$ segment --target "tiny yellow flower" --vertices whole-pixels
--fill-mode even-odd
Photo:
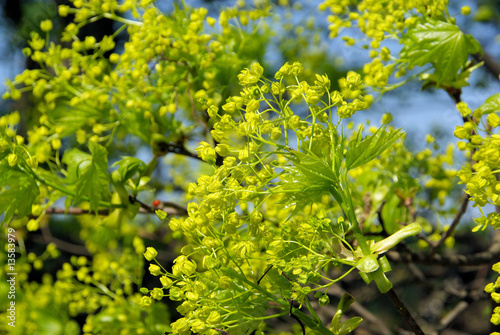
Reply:
[[[152,264],[149,266],[149,270],[152,275],[157,276],[161,274],[161,268],[159,266]]]
[[[151,261],[156,257],[158,253],[157,252],[153,247],[148,247],[144,253],[144,258],[145,256],[146,260]]]
[[[42,31],[47,32],[51,31],[53,28],[53,24],[51,20],[45,20],[40,23],[40,27]]]
[[[470,14],[471,12],[471,8],[468,6],[463,6],[461,9],[461,13],[465,16],[471,15]]]

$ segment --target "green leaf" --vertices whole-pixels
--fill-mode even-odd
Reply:
[[[134,174],[138,172],[140,174],[146,169],[147,165],[141,160],[137,158],[133,157],[122,157],[122,159],[113,164],[112,167],[118,166],[117,170],[119,173],[123,182],[131,178]]]
[[[340,322],[342,317],[344,313],[356,299],[353,296],[348,293],[344,293],[337,307],[337,310],[334,317],[333,318],[331,323],[330,330],[331,330],[337,334],[340,330],[342,328]]]
[[[9,223],[13,216],[23,217],[31,213],[31,207],[39,193],[39,189],[35,180],[32,176],[11,168],[10,167],[5,160],[0,165],[0,212],[5,214],[3,221],[5,223]]]
[[[476,113],[481,113],[478,116],[495,112],[500,112],[500,93],[497,93],[486,99],[485,103],[484,103],[478,108],[473,112]]]
[[[75,183],[79,177],[83,172],[83,171],[91,160],[91,155],[80,150],[75,148],[66,151],[63,157],[62,162],[67,165],[67,176],[66,181],[68,184]]]
[[[323,194],[328,193],[334,194],[336,200],[340,202],[338,172],[335,172],[328,162],[327,157],[319,157],[309,151],[306,153],[295,151],[290,151],[290,160],[294,165],[283,167],[286,173],[282,175],[282,180],[272,192],[276,192],[289,193],[289,196],[284,200],[287,206],[296,205],[293,215],[302,208],[318,200]]]
[[[401,199],[395,194],[389,195],[389,197],[385,204],[384,204],[381,212],[381,216],[383,220],[383,227],[387,234],[392,234],[396,232],[400,227],[400,222],[403,221],[404,215],[406,214],[406,210],[401,204]]]
[[[482,50],[478,42],[470,35],[465,35],[456,25],[440,21],[430,19],[425,22],[419,24],[408,31],[402,40],[405,45],[400,53],[400,59],[407,62],[411,65],[418,66],[423,66],[429,64],[433,65],[436,78],[436,82],[438,86],[444,82],[454,81],[458,73],[465,65],[470,54],[480,53]]]
[[[77,107],[73,107],[68,104],[58,104],[55,109],[53,109],[49,115],[53,118],[52,122],[60,127],[61,131],[59,135],[61,137],[65,137],[74,133],[88,123],[88,120],[91,119],[100,120],[103,116],[108,114],[94,108],[90,108],[82,104]]]
[[[378,256],[373,254],[365,256],[363,258],[359,259],[357,264],[356,267],[359,271],[366,273],[370,273],[376,271],[380,266],[378,262]]]
[[[89,142],[89,147],[91,154],[85,153],[77,149],[73,149],[66,153],[63,158],[63,163],[68,164],[68,183],[75,182],[75,197],[74,202],[80,201],[83,197],[87,197],[90,204],[90,211],[98,211],[100,201],[104,198],[109,199],[111,195],[109,188],[109,183],[110,179],[107,170],[107,150],[102,146],[93,142]]]
[[[357,137],[348,143],[348,150],[345,157],[346,163],[346,169],[349,170],[353,169],[367,163],[375,158],[389,147],[403,135],[400,129],[385,131],[386,127],[381,127],[372,135],[366,136],[362,141],[361,138],[362,129],[359,130]]]
[[[389,279],[386,276],[383,269],[380,266],[380,268],[375,271],[375,272],[367,274],[370,278],[374,280],[377,286],[377,287],[381,293],[387,293],[393,286]]]
[[[444,88],[448,88],[451,87],[459,89],[460,88],[465,87],[470,85],[468,81],[472,72],[484,65],[484,62],[481,62],[475,65],[473,61],[468,61],[466,65],[462,70],[456,77],[454,80],[447,81]],[[431,87],[434,88],[438,80],[435,74],[424,73],[420,76],[420,80],[423,81],[422,90],[424,90]]]
[[[344,335],[349,333],[353,331],[360,325],[363,320],[361,317],[354,317],[350,319],[349,319],[344,322],[341,323],[340,328],[338,332],[338,335]]]

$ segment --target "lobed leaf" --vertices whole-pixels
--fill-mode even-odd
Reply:
[[[121,181],[125,181],[133,177],[136,172],[141,173],[146,169],[147,165],[141,160],[135,157],[122,157],[122,159],[113,164],[112,167],[118,166],[117,170],[121,177]]]
[[[497,93],[486,99],[485,103],[483,103],[480,107],[475,110],[475,113],[480,113],[481,115],[488,114],[495,112],[500,112],[500,93]]]
[[[444,82],[454,81],[457,74],[465,65],[470,54],[474,54],[482,52],[480,45],[471,35],[466,35],[454,24],[430,19],[425,22],[417,25],[408,31],[402,40],[405,45],[400,53],[401,60],[405,61],[414,66],[423,66],[427,64],[432,64],[434,68],[434,74],[436,77],[436,82],[438,86]]]
[[[102,146],[93,142],[89,143],[90,154],[85,153],[77,149],[73,149],[66,153],[63,158],[63,163],[68,164],[68,174],[67,183],[75,182],[75,197],[74,202],[80,201],[84,196],[88,197],[91,211],[97,211],[100,201],[104,198],[110,198],[111,194],[109,187],[110,178],[107,169],[107,150]]]
[[[361,138],[362,129],[358,132],[358,136],[348,144],[348,150],[345,157],[346,167],[347,171],[353,169],[367,163],[378,156],[392,145],[397,140],[403,135],[400,129],[385,131],[386,127],[381,127],[372,135],[366,136],[362,141]]]
[[[15,214],[22,218],[23,217],[31,213],[31,207],[39,194],[39,189],[35,179],[30,175],[10,168],[5,159],[0,165],[0,189],[3,189],[0,193],[0,213],[5,213],[3,222],[8,224]]]

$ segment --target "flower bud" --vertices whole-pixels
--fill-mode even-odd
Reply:
[[[219,312],[215,311],[212,311],[208,317],[206,321],[209,324],[214,326],[219,324],[220,322],[220,316]]]
[[[282,135],[282,131],[280,127],[276,127],[272,129],[270,137],[272,140],[276,141],[280,139]]]
[[[32,219],[28,221],[27,226],[27,230],[30,231],[35,231],[39,229],[39,224],[36,220]]]
[[[167,217],[167,213],[164,211],[160,209],[156,209],[158,210],[155,210],[155,213],[159,219],[163,221]]]
[[[18,156],[14,153],[12,153],[8,155],[8,163],[10,167],[13,167],[17,165],[18,161]]]
[[[146,259],[146,260],[151,261],[156,257],[158,253],[157,252],[153,247],[148,247],[144,253],[145,254],[143,254]]]
[[[150,272],[153,276],[157,276],[161,274],[161,268],[158,266],[154,264],[152,264],[149,266],[149,270]]]
[[[454,136],[460,139],[464,139],[468,138],[469,134],[469,132],[462,126],[457,126],[454,132]]]
[[[459,102],[456,106],[457,109],[460,113],[462,117],[466,117],[470,115],[471,115],[472,112],[471,111],[467,104],[468,103],[463,102]]]
[[[142,297],[139,303],[140,306],[143,307],[149,307],[151,304],[151,298],[146,296],[145,296],[143,297]]]
[[[341,104],[343,100],[341,95],[340,92],[336,91],[333,91],[331,95],[331,101],[333,105],[333,106],[337,106]]]
[[[219,155],[223,157],[227,156],[229,153],[229,146],[226,144],[218,144],[215,149],[215,150],[217,153]]]
[[[4,139],[0,139],[0,153],[6,151],[9,147],[9,142]]]
[[[360,74],[357,73],[352,71],[349,71],[346,78],[346,85],[349,90],[354,91],[359,90],[361,87],[363,83],[362,82]]]
[[[69,11],[70,7],[66,5],[59,5],[58,10],[60,16],[62,17],[66,17],[69,13]]]
[[[500,125],[500,118],[496,113],[492,113],[487,116],[487,121],[488,125],[489,125],[494,128]]]
[[[169,278],[166,276],[162,276],[160,279],[160,281],[164,289],[168,289],[173,286],[173,281]]]
[[[160,288],[154,288],[151,293],[151,297],[157,300],[161,300],[164,296],[163,290]]]
[[[40,23],[40,27],[42,31],[47,32],[51,31],[53,27],[52,21],[50,20],[44,20]]]

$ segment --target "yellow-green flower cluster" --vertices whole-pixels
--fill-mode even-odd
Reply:
[[[488,99],[487,102],[473,112],[472,114],[466,103],[457,104],[457,108],[460,112],[467,119],[463,126],[457,126],[454,133],[455,137],[463,141],[457,143],[459,150],[470,152],[472,163],[464,165],[458,173],[461,183],[466,185],[466,192],[470,195],[475,206],[483,207],[487,204],[500,205],[500,183],[497,178],[498,169],[500,166],[500,132],[498,129],[500,125],[500,118],[495,111],[490,109],[488,101],[496,96]],[[500,219],[496,213],[491,213],[475,219],[477,225],[474,230],[484,229],[489,225],[496,228],[500,226]]]
[[[349,28],[355,23],[365,35],[375,41],[381,41],[394,34],[398,34],[416,22],[417,18],[414,13],[423,16],[433,18],[440,18],[448,15],[448,1],[434,1],[430,0],[420,1],[391,0],[386,3],[382,3],[375,1],[327,0],[319,6],[320,10],[324,10],[329,9],[332,13],[328,18],[330,24],[329,28],[331,37],[336,37],[343,28]],[[354,12],[352,8],[356,9]]]
[[[486,285],[485,290],[486,293],[490,294],[492,299],[498,304],[500,304],[500,293],[496,290],[500,290],[500,263],[495,263],[497,264],[494,264],[492,269],[497,273],[499,274],[499,275],[494,283],[490,283]],[[496,307],[493,311],[493,313],[490,320],[494,325],[500,325],[500,307]]]
[[[189,334],[190,332],[202,334],[216,334],[217,330],[237,325],[239,328],[245,323],[235,319],[235,314],[242,310],[256,308],[259,304],[262,310],[265,299],[256,295],[252,297],[247,294],[248,290],[244,288],[245,283],[240,281],[237,277],[224,275],[225,270],[221,268],[221,260],[216,256],[219,252],[220,247],[211,251],[198,248],[192,245],[188,245],[181,250],[193,254],[198,251],[205,255],[202,261],[203,272],[197,271],[198,264],[184,255],[175,258],[171,273],[159,266],[151,263],[149,270],[151,274],[158,277],[162,286],[150,290],[143,288],[141,292],[150,294],[141,298],[140,305],[149,308],[153,300],[161,300],[164,296],[176,301],[184,301],[176,309],[183,317],[177,320],[171,324],[172,332],[176,334]],[[149,248],[144,257],[148,259],[153,256],[156,252],[153,248]],[[211,244],[207,240],[206,245]]]
[[[286,273],[296,281],[293,298],[302,304],[308,292],[325,287],[317,284],[321,269],[331,264],[345,263],[354,266],[355,262],[351,252],[351,260],[342,260],[336,255],[344,246],[339,239],[346,227],[327,216],[326,209],[334,207],[332,199],[325,194],[311,199],[311,207],[296,207],[306,215],[297,215],[287,221],[295,206],[280,209],[280,202],[296,198],[283,188],[275,188],[273,180],[281,180],[287,184],[290,177],[280,171],[289,167],[294,150],[308,151],[331,155],[330,144],[331,136],[338,136],[333,118],[341,120],[368,106],[361,94],[363,84],[359,74],[350,71],[343,80],[342,92],[330,90],[330,81],[326,75],[316,75],[314,83],[299,80],[304,68],[299,62],[284,64],[271,80],[262,77],[265,70],[256,62],[237,76],[243,88],[239,96],[229,97],[221,108],[212,105],[207,111],[213,123],[212,137],[218,142],[215,146],[202,141],[196,150],[201,158],[215,168],[213,174],[200,176],[196,183],[189,184],[188,195],[198,200],[188,204],[186,218],[170,218],[169,225],[175,236],[184,236],[188,243],[169,272],[157,264],[150,264],[150,273],[161,278],[168,278],[168,292],[164,287],[163,294],[150,292],[150,297],[144,297],[144,306],[157,297],[169,296],[173,300],[184,301],[178,310],[185,317],[172,324],[173,333],[183,334],[191,331],[209,335],[215,328],[231,330],[235,326],[232,308],[224,307],[228,303],[227,296],[250,295],[242,306],[252,306],[265,298],[246,281],[265,270],[270,263],[275,269]],[[273,280],[266,280],[259,285],[279,297]],[[295,103],[307,108],[307,115],[301,115],[294,113]],[[267,220],[266,215],[274,212],[273,217],[282,220],[281,224]],[[148,249],[144,255],[148,260],[154,258],[155,252]],[[302,192],[299,185],[290,184],[297,194]],[[232,285],[222,279],[230,276],[237,285]],[[217,166],[217,155],[222,157],[222,164]],[[215,312],[219,316],[210,322]],[[352,94],[352,100],[343,94]]]
[[[223,12],[219,19],[224,31],[222,35],[215,29],[204,29],[215,24],[218,20],[208,17],[206,8],[177,8],[168,15],[160,12],[151,1],[125,1],[120,3],[109,0],[87,1],[75,0],[72,7],[61,5],[59,11],[61,16],[75,14],[74,22],[66,26],[61,41],[71,43],[70,47],[55,44],[35,33],[31,37],[28,48],[24,49],[25,54],[40,65],[41,69],[27,70],[7,84],[9,90],[4,94],[4,98],[19,99],[22,92],[32,91],[40,117],[28,134],[27,142],[29,151],[41,163],[45,162],[60,149],[62,139],[70,135],[75,136],[78,144],[85,144],[89,141],[109,143],[121,134],[133,134],[148,144],[155,134],[174,133],[168,140],[175,142],[181,134],[169,115],[179,111],[193,123],[198,121],[207,105],[218,105],[221,101],[219,77],[229,75],[227,64],[246,64],[244,50],[232,51],[229,46],[241,36],[229,27],[228,20],[241,14],[248,18],[248,24],[268,14],[268,4],[247,10],[234,8]],[[107,18],[123,24],[113,36],[104,36],[99,42],[93,35],[80,40],[78,36],[79,29],[93,20]],[[124,52],[120,55],[113,53],[107,58],[107,53],[115,48],[115,36],[125,28],[130,37],[124,46]],[[125,19],[120,14],[131,11],[133,19]],[[43,27],[46,32],[50,31],[49,22],[44,22]]]
[[[363,80],[366,86],[371,87],[377,90],[382,90],[387,87],[388,81],[394,71],[397,71],[396,77],[406,74],[406,69],[403,65],[396,67],[396,60],[390,55],[390,51],[387,47],[381,46],[381,42],[388,38],[399,38],[404,35],[405,30],[415,25],[421,18],[430,19],[442,19],[448,17],[448,1],[417,1],[391,0],[383,3],[375,1],[362,0],[358,1],[348,0],[326,0],[318,8],[323,11],[328,9],[331,13],[328,17],[330,37],[335,39],[343,29],[357,26],[370,42],[362,47],[371,49],[370,56],[374,60],[364,65],[363,70],[364,76]],[[349,45],[354,45],[357,41],[351,37],[346,36],[342,39]]]

